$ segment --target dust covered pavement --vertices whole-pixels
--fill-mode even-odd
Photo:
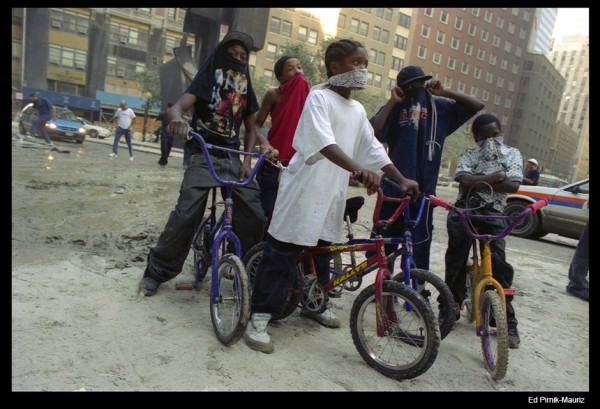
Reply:
[[[70,154],[51,152],[42,146],[27,146],[12,140],[12,390],[19,391],[504,391],[550,392],[589,391],[589,304],[565,295],[566,271],[574,249],[572,243],[534,246],[523,255],[523,245],[509,238],[509,259],[519,261],[519,273],[514,282],[519,291],[515,304],[520,323],[521,349],[511,350],[508,374],[500,383],[489,380],[483,367],[480,345],[472,326],[463,317],[443,342],[433,367],[416,379],[399,382],[381,375],[362,360],[352,342],[348,324],[350,308],[357,294],[348,292],[332,302],[343,326],[338,329],[327,329],[296,314],[269,327],[276,351],[269,355],[251,350],[241,341],[227,348],[215,338],[209,313],[208,278],[198,290],[176,291],[175,283],[194,279],[191,255],[179,277],[161,286],[156,296],[144,298],[137,295],[137,286],[143,272],[148,248],[154,245],[176,201],[183,172],[179,158],[172,159],[164,169],[157,165],[158,155],[136,151],[133,163],[126,156],[109,159],[110,146],[87,141],[82,145],[59,143],[72,149]],[[431,269],[443,276],[443,255],[446,241],[443,211],[437,210]],[[354,233],[365,234],[371,215],[373,197],[369,197]],[[364,189],[350,187],[349,195],[364,194]],[[448,200],[456,191],[447,190]]]

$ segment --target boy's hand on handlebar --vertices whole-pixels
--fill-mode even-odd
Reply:
[[[239,181],[244,181],[250,175],[252,170],[251,165],[251,157],[249,156],[245,156],[245,157],[240,168],[239,179]]]
[[[265,152],[267,149],[271,150],[271,152],[270,154],[266,156],[266,159],[272,160],[276,160],[277,159],[279,155],[279,151],[270,145],[261,145],[260,148],[260,152],[261,154]]]
[[[411,190],[415,193],[412,199],[414,202],[419,196],[419,192],[420,194],[418,182],[414,180],[410,179],[405,179],[405,181],[404,182],[400,184],[400,186],[405,193]]]
[[[189,123],[182,119],[172,120],[167,127],[167,131],[172,135],[179,138],[184,139],[189,139],[188,134],[191,129]]]
[[[379,175],[375,172],[366,169],[362,169],[359,171],[362,175],[361,179],[361,183],[366,187],[368,195],[371,195],[379,190],[381,179]]]

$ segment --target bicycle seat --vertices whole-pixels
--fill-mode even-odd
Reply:
[[[344,221],[348,215],[350,217],[350,222],[353,223],[357,221],[358,215],[358,210],[363,206],[365,201],[364,197],[358,196],[360,197],[353,197],[346,200],[346,205],[344,215]]]

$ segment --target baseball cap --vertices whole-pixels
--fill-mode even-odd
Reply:
[[[397,85],[400,87],[414,82],[421,81],[427,81],[433,77],[430,75],[425,75],[424,71],[420,67],[416,66],[406,66],[400,71],[397,77]]]
[[[236,31],[232,31],[227,33],[225,37],[223,38],[222,43],[224,45],[231,41],[237,41],[242,43],[248,54],[252,51],[254,44],[252,37],[245,33]]]
[[[528,162],[535,164],[536,166],[538,165],[538,161],[536,159],[530,158],[532,159],[528,159]]]

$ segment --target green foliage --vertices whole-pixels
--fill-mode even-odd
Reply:
[[[137,71],[135,77],[135,81],[137,82],[143,96],[144,92],[149,92],[152,94],[152,98],[150,98],[150,106],[161,103],[160,79],[158,69],[145,69],[142,71]]]

